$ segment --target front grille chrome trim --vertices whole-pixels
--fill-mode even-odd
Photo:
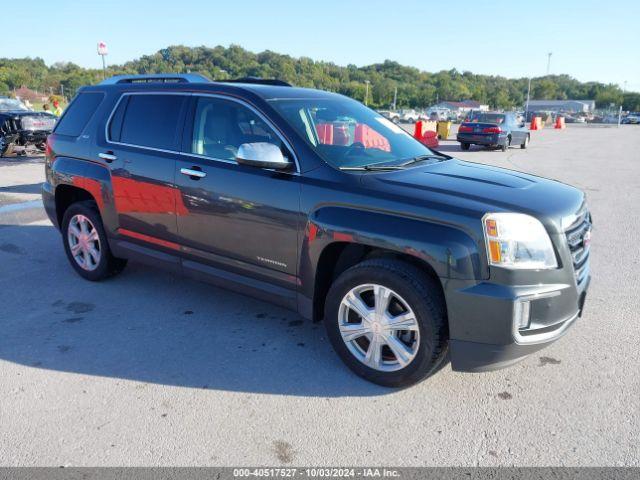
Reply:
[[[587,242],[585,246],[585,236],[591,231],[592,227],[591,215],[584,206],[579,212],[574,215],[575,221],[565,231],[565,235],[570,253],[576,281],[578,285],[584,281],[589,271],[589,262],[590,246]]]

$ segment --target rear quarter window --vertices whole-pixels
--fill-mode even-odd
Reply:
[[[55,129],[56,134],[76,137],[80,135],[104,98],[104,94],[99,92],[87,92],[85,93],[80,93],[71,104],[58,123]]]

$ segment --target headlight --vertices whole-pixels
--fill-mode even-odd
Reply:
[[[549,236],[541,222],[532,216],[516,213],[488,213],[483,218],[483,224],[488,258],[491,265],[512,269],[551,269],[557,267],[556,256]]]

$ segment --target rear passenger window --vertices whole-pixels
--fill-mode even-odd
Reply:
[[[82,132],[104,98],[104,94],[97,92],[89,92],[85,93],[80,93],[71,104],[58,123],[55,129],[56,134],[71,136],[79,136]]]
[[[169,150],[177,150],[181,131],[179,127],[181,111],[187,97],[183,95],[129,95],[127,106],[123,107],[122,114],[121,127],[117,110],[110,126],[110,132],[114,129],[112,140],[127,144]],[[116,130],[120,129],[119,136]]]

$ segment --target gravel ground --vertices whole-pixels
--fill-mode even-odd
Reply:
[[[352,375],[333,353],[321,327],[303,322],[293,313],[213,287],[133,264],[121,276],[100,284],[80,280],[67,263],[58,233],[43,216],[38,193],[43,177],[42,160],[37,158],[0,159],[0,465],[76,466],[191,465],[391,465],[396,466],[451,465],[567,465],[640,465],[640,375],[639,268],[640,127],[603,128],[571,125],[568,129],[533,132],[529,150],[511,149],[506,153],[476,149],[462,153],[454,141],[444,141],[440,149],[468,160],[521,170],[571,183],[587,191],[595,225],[592,254],[593,280],[584,316],[561,341],[509,369],[485,374],[455,374],[448,367],[423,383],[399,392],[374,386]]]

